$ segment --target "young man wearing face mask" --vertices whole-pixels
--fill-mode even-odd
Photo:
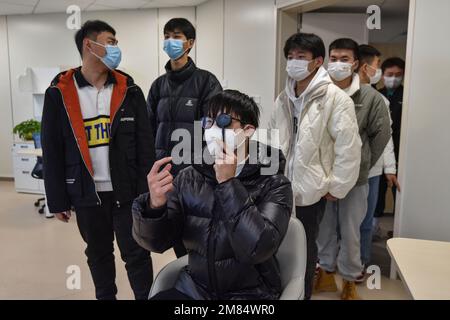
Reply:
[[[170,157],[157,161],[148,175],[149,192],[136,199],[133,207],[134,235],[139,244],[151,251],[164,252],[182,239],[188,250],[189,263],[179,275],[174,288],[159,293],[153,299],[167,300],[190,299],[202,300],[255,299],[277,299],[281,292],[280,272],[275,255],[287,230],[292,208],[292,191],[290,182],[283,174],[284,157],[278,149],[269,148],[272,152],[270,158],[280,164],[276,174],[266,174],[263,169],[272,166],[261,153],[255,152],[265,147],[250,139],[259,123],[259,110],[257,105],[250,97],[235,90],[225,90],[210,99],[206,118],[202,119],[208,151],[204,154],[213,157],[211,164],[195,164],[181,171],[175,178],[171,172],[173,168]]]
[[[295,202],[296,215],[303,224],[306,232],[307,244],[307,263],[305,279],[305,299],[310,299],[312,292],[314,273],[317,260],[317,247],[316,242],[319,226],[324,213],[326,200],[334,201],[344,197],[354,185],[357,179],[360,162],[361,145],[353,102],[348,96],[333,83],[323,65],[325,54],[325,47],[321,38],[314,34],[298,33],[290,37],[285,44],[284,53],[287,60],[287,69],[288,77],[285,90],[277,97],[269,128],[278,130],[281,149],[287,158],[286,175],[292,183]]]
[[[49,210],[60,220],[67,223],[71,217],[71,207],[75,208],[78,227],[82,237],[87,245],[86,253],[96,292],[96,299],[115,299],[117,292],[115,282],[114,237],[117,242],[128,273],[128,277],[136,299],[147,299],[153,278],[151,261],[149,252],[139,246],[133,238],[131,208],[132,200],[138,195],[148,191],[146,176],[154,161],[154,143],[143,93],[130,76],[116,70],[121,60],[121,54],[113,28],[104,21],[86,21],[75,36],[75,41],[82,58],[82,66],[58,74],[46,91],[42,119],[42,143],[45,187]]]
[[[384,61],[381,67],[383,74],[384,87],[380,91],[389,101],[390,114],[392,119],[392,137],[393,139],[395,156],[398,162],[399,156],[401,124],[403,95],[403,87],[402,83],[405,69],[405,61],[395,56]],[[378,202],[375,213],[374,232],[378,233],[378,218],[384,214],[386,192],[388,185],[392,187],[393,196],[395,201],[397,186],[390,181],[385,179],[381,179]]]
[[[193,47],[196,39],[196,31],[194,27],[186,18],[173,18],[164,27],[164,50],[170,59],[165,66],[166,73],[154,81],[148,94],[147,103],[155,139],[156,155],[156,160],[171,156],[172,149],[180,141],[172,141],[172,133],[178,129],[187,129],[192,138],[191,143],[192,152],[191,163],[175,164],[171,173],[175,175],[183,168],[193,163],[194,140],[202,137],[194,137],[194,121],[198,121],[203,116],[207,102],[210,98],[222,90],[220,83],[212,73],[198,68],[188,54]],[[174,247],[176,256],[181,257],[187,253],[181,244]]]
[[[377,205],[379,189],[380,178],[383,172],[387,181],[391,184],[399,187],[396,175],[396,160],[394,152],[394,144],[391,136],[383,154],[369,172],[369,184],[368,207],[366,215],[360,227],[361,239],[361,259],[364,267],[367,267],[371,259],[372,231],[373,220],[375,209]],[[360,66],[358,72],[362,85],[376,85],[381,79],[382,75],[380,53],[376,48],[368,45],[359,45]],[[380,93],[388,109],[389,101]],[[363,274],[357,282],[364,281]]]
[[[343,278],[341,299],[348,300],[358,299],[355,282],[362,275],[363,267],[361,262],[360,233],[360,227],[367,212],[368,184],[369,171],[375,164],[382,154],[390,138],[390,120],[386,105],[378,92],[369,85],[361,85],[359,77],[356,72],[359,66],[359,51],[358,44],[351,39],[336,39],[329,47],[330,60],[328,66],[328,72],[333,82],[351,97],[354,103],[362,145],[360,167],[354,169],[359,176],[356,184],[344,198],[336,201],[328,201],[320,227],[318,239],[319,255],[318,253],[320,267],[315,288],[315,292],[332,291],[337,291],[334,274],[338,269]]]
[[[158,160],[171,155],[171,151],[178,141],[171,141],[171,133],[177,129],[187,129],[194,137],[194,121],[199,121],[204,114],[207,102],[213,96],[222,90],[220,83],[212,73],[198,68],[188,54],[193,47],[196,39],[196,31],[193,25],[187,20],[183,18],[173,18],[164,27],[164,50],[170,59],[165,66],[166,73],[155,80],[151,87],[148,97],[147,102],[156,140],[156,156]],[[174,165],[173,170],[174,175],[190,164]]]

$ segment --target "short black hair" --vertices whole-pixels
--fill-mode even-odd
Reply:
[[[355,60],[359,60],[359,50],[358,43],[352,39],[348,38],[339,38],[341,39],[337,39],[330,44],[329,49],[329,53],[330,55],[332,50],[341,49],[345,49],[353,51],[354,58]]]
[[[369,45],[363,44],[359,46],[359,58],[361,62],[360,66],[361,65],[365,63],[370,64],[372,63],[375,57],[379,57],[381,56],[381,52],[374,47]]]
[[[286,59],[290,51],[294,49],[300,49],[306,51],[311,52],[314,58],[321,57],[325,59],[326,52],[325,51],[325,46],[323,40],[318,36],[314,34],[310,33],[296,33],[287,39],[284,48],[284,54]]]
[[[103,21],[99,20],[87,20],[82,26],[75,34],[75,41],[79,52],[82,57],[83,45],[83,40],[86,38],[90,38],[91,40],[95,40],[98,34],[102,32],[109,32],[116,36],[116,31],[107,23]]]
[[[384,73],[387,68],[390,68],[396,66],[403,70],[404,72],[405,68],[405,61],[402,59],[398,57],[393,57],[385,60],[382,64],[381,69],[382,67],[382,72]]]
[[[236,90],[224,90],[211,98],[208,102],[208,117],[216,118],[218,114],[223,112],[232,113],[238,117],[243,125],[250,124],[257,128],[259,125],[260,110],[256,102],[249,96]]]
[[[168,21],[165,25],[163,30],[164,34],[170,32],[175,32],[173,31],[178,30],[180,31],[186,36],[187,40],[193,39],[194,41],[196,38],[196,30],[195,28],[190,21],[184,18],[172,18],[172,19]]]

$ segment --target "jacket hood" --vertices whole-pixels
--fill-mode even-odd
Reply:
[[[290,100],[295,104],[297,102],[302,102],[307,100],[316,90],[325,85],[332,83],[332,81],[326,69],[322,65],[318,70],[316,74],[307,87],[303,93],[297,98],[295,92],[295,87],[296,81],[292,78],[288,76],[286,83],[285,91]]]
[[[240,179],[248,178],[256,174],[260,174],[264,175],[264,169],[270,170],[270,174],[283,174],[285,168],[286,162],[285,156],[281,150],[261,143],[250,139],[250,150],[257,148],[257,155],[253,157],[250,155],[239,176]],[[212,179],[217,179],[213,165],[202,163],[204,164],[194,164],[193,167],[202,174]]]
[[[359,75],[357,73],[353,73],[351,85],[347,88],[342,90],[346,93],[351,97],[359,91],[361,87]]]

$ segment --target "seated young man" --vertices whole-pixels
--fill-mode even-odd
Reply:
[[[211,98],[208,105],[208,117],[202,119],[208,151],[214,158],[214,164],[195,164],[181,171],[174,179],[170,171],[172,166],[170,157],[156,161],[148,176],[149,193],[142,195],[135,200],[133,207],[133,235],[141,246],[151,251],[161,253],[171,248],[177,241],[182,240],[188,251],[189,263],[181,272],[174,288],[157,294],[154,299],[277,299],[282,291],[279,267],[275,255],[287,230],[292,208],[292,191],[290,182],[283,174],[285,160],[281,151],[277,150],[275,159],[279,164],[277,174],[267,175],[266,169],[270,164],[259,156],[255,157],[250,151],[267,147],[260,144],[256,149],[250,139],[259,123],[259,110],[257,105],[249,96],[233,90],[226,90]]]

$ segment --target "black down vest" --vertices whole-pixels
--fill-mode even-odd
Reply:
[[[188,62],[182,69],[175,71],[171,70],[170,60],[166,65],[166,73],[155,80],[151,87],[147,100],[147,106],[149,113],[155,139],[156,159],[157,160],[171,155],[171,151],[178,141],[171,141],[172,133],[177,129],[184,129],[188,130],[192,138],[191,143],[193,151],[194,141],[194,121],[199,120],[204,114],[209,99],[216,94],[223,90],[216,77],[208,71],[197,68],[194,62],[189,58]],[[188,165],[177,165],[173,167],[172,173],[176,175],[178,171]],[[198,140],[202,138],[200,129]]]
[[[279,267],[275,255],[287,231],[293,203],[292,189],[289,180],[282,174],[285,160],[281,152],[275,149],[281,163],[276,175],[261,175],[261,169],[269,164],[245,164],[239,176],[218,185],[213,167],[208,165],[194,165],[180,171],[174,182],[175,190],[169,194],[166,207],[152,210],[149,206],[149,194],[144,194],[137,198],[133,205],[133,236],[141,246],[151,251],[160,253],[169,249],[181,238],[188,252],[189,263],[180,274],[175,288],[194,299],[277,299],[281,292],[281,281]]]

